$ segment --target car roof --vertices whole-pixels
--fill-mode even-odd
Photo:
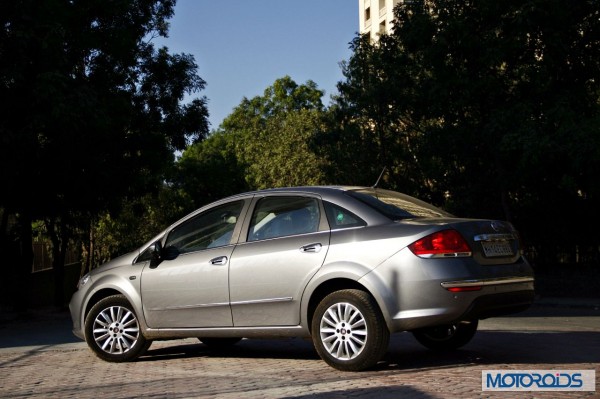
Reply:
[[[239,195],[263,194],[281,192],[299,192],[319,194],[336,192],[349,191],[364,189],[368,189],[370,187],[362,186],[356,186],[334,185],[317,185],[313,186],[295,186],[274,188],[264,189],[254,191],[250,191]]]

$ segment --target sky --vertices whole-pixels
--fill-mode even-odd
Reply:
[[[206,89],[192,97],[207,96],[210,116],[211,130],[216,129],[221,123],[243,99],[263,95],[264,90],[281,77],[290,76],[298,85],[313,80],[320,90],[324,90],[323,104],[328,105],[332,94],[336,93],[336,83],[344,78],[339,63],[350,58],[349,44],[359,31],[358,0],[177,0],[174,17],[170,20],[169,39],[157,41],[157,45],[167,45],[171,54],[180,53],[192,54],[198,66],[198,74],[206,83]]]

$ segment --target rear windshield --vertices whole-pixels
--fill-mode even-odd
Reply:
[[[430,204],[407,195],[393,191],[378,189],[361,189],[353,191],[346,191],[348,195],[364,203],[392,220],[397,220],[421,217],[435,218],[444,217],[452,217],[454,216]]]

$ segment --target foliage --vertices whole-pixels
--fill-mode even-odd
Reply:
[[[203,98],[186,105],[179,104],[186,92],[202,90],[204,83],[196,74],[196,65],[190,55],[170,55],[165,48],[156,50],[149,39],[150,34],[166,35],[166,19],[172,15],[173,1],[112,2],[108,7],[105,1],[73,2],[45,1],[3,2],[2,16],[4,29],[0,43],[2,54],[0,68],[4,84],[0,89],[3,106],[0,120],[2,173],[0,182],[4,185],[2,203],[10,208],[28,207],[40,217],[55,213],[60,216],[67,210],[93,213],[117,205],[125,194],[157,186],[163,169],[172,159],[173,150],[184,148],[188,139],[198,140],[207,132],[206,109]]]
[[[203,142],[192,145],[185,151],[177,162],[173,173],[170,178],[173,186],[189,197],[194,209],[227,196],[247,189],[244,173],[244,169],[240,166],[235,153],[234,142],[229,135],[220,132],[212,134]]]
[[[147,194],[140,198],[128,199],[124,200],[120,213],[113,215],[108,212],[98,216],[89,229],[82,231],[87,235],[78,238],[82,246],[83,267],[88,271],[106,262],[115,257],[129,252],[138,248],[143,244],[149,241],[172,223],[185,215],[192,209],[193,205],[188,196],[166,185],[161,188],[157,194]]]
[[[155,49],[152,37],[168,35],[167,21],[173,14],[174,0],[100,1],[73,2],[54,0],[25,0],[14,2],[2,2],[0,6],[0,101],[3,105],[0,109],[0,206],[21,219],[23,249],[30,246],[30,220],[45,219],[60,228],[63,243],[78,226],[89,226],[91,220],[107,211],[117,212],[125,197],[134,198],[161,187],[166,169],[173,163],[175,150],[182,150],[188,143],[200,141],[208,132],[206,100],[199,97],[183,105],[184,94],[201,91],[206,83],[196,74],[197,67],[192,56],[184,54],[170,54],[166,48]],[[28,268],[30,253],[23,253],[23,267]]]
[[[312,151],[309,145],[312,137],[320,128],[322,114],[320,110],[310,109],[299,109],[294,112],[279,114],[269,118],[266,122],[264,128],[240,138],[236,147],[241,162],[247,166],[246,173],[246,180],[249,186],[256,189],[275,187],[310,185],[323,183],[322,162]]]
[[[2,212],[0,243],[10,254],[7,264],[18,267],[7,276],[25,286],[33,254],[29,249],[34,231],[41,230],[52,243],[58,282],[67,242],[82,242],[87,269],[140,245],[166,226],[193,209],[230,194],[267,187],[318,184],[372,185],[385,167],[381,185],[417,196],[463,216],[509,219],[521,230],[534,262],[597,262],[600,234],[592,223],[581,222],[600,219],[600,2],[587,0],[567,4],[557,0],[506,1],[486,0],[425,0],[398,3],[393,32],[374,43],[359,35],[351,44],[352,56],[341,64],[344,77],[330,107],[322,106],[323,93],[312,80],[299,85],[288,76],[278,79],[259,96],[243,100],[209,137],[207,104],[203,96],[182,104],[183,96],[200,92],[205,86],[192,56],[155,48],[152,39],[168,33],[168,20],[173,14],[174,0],[100,1],[25,0],[0,3],[0,208]],[[44,227],[32,226],[33,220],[44,220]],[[174,151],[184,151],[176,161]]]
[[[397,5],[394,31],[374,44],[361,37],[354,41],[354,54],[344,67],[345,80],[338,85],[340,94],[336,100],[333,128],[320,140],[333,146],[324,150],[331,157],[343,143],[347,159],[355,159],[359,170],[373,169],[370,158],[392,170],[387,183],[394,187],[433,201],[463,216],[500,217],[514,221],[529,242],[538,246],[547,245],[542,252],[556,254],[556,245],[572,248],[599,245],[599,233],[585,227],[577,228],[579,218],[598,219],[599,123],[600,45],[600,2],[582,1],[565,6],[564,2],[541,0],[527,2],[482,0],[470,1],[428,0]],[[565,238],[563,231],[573,232]]]
[[[228,194],[232,194],[249,189],[298,185],[318,184],[323,182],[322,161],[318,158],[309,145],[313,137],[322,127],[324,112],[321,100],[323,94],[312,81],[299,85],[287,76],[277,80],[264,91],[264,95],[249,99],[245,98],[223,122],[218,131],[205,141],[189,147],[177,164],[178,173],[173,183],[185,189],[198,204],[204,204]]]
[[[417,158],[420,134],[427,126],[428,121],[423,121],[416,116],[419,110],[414,100],[415,85],[407,69],[409,61],[389,37],[382,37],[378,43],[370,43],[368,36],[359,36],[351,44],[353,54],[350,60],[341,64],[345,80],[338,83],[339,94],[334,97],[335,102],[329,109],[328,127],[315,140],[322,156],[328,160],[328,176],[337,182],[356,185],[373,185],[384,168],[390,173],[383,176],[388,187],[406,192],[415,192],[428,184],[423,175],[421,162]],[[420,192],[421,197],[426,193]]]

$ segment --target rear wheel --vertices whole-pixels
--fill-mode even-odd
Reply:
[[[132,307],[126,298],[121,295],[114,295],[101,300],[93,306],[86,318],[85,325],[85,336],[88,345],[99,358],[112,362],[123,362],[132,360],[143,354],[151,346],[151,341],[145,339],[140,330],[138,319]]]
[[[312,322],[312,337],[315,348],[322,359],[331,366],[341,371],[360,371],[374,366],[383,356],[387,349],[389,341],[389,332],[384,319],[374,299],[365,291],[350,289],[333,292],[323,299],[317,307]]]
[[[429,349],[438,350],[453,350],[461,347],[467,344],[473,337],[477,331],[478,323],[477,319],[472,321],[464,321],[456,323],[417,330],[412,332],[417,341]]]

